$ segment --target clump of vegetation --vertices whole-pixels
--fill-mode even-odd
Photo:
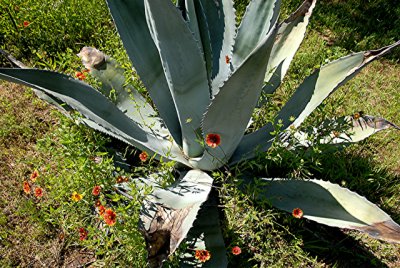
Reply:
[[[294,97],[281,109],[275,105],[259,108],[254,115],[256,123],[243,135],[249,118],[237,121],[229,121],[229,119],[241,117],[244,108],[251,116],[253,107],[243,107],[239,114],[235,116],[235,109],[230,109],[227,115],[218,109],[226,109],[227,105],[221,105],[231,102],[228,94],[221,93],[228,87],[235,89],[243,81],[247,81],[239,76],[243,74],[249,75],[246,70],[254,70],[254,63],[259,67],[269,68],[272,72],[278,69],[273,64],[269,66],[266,59],[264,63],[259,60],[258,53],[264,49],[273,55],[270,59],[275,57],[276,62],[281,63],[290,62],[292,56],[285,53],[284,58],[279,59],[279,49],[275,48],[275,56],[273,46],[277,43],[285,48],[285,42],[279,44],[279,39],[273,44],[277,30],[272,26],[265,27],[270,34],[263,40],[255,40],[255,51],[249,50],[249,57],[243,56],[243,64],[237,64],[240,60],[234,50],[227,53],[221,51],[219,64],[213,61],[211,57],[207,57],[207,53],[204,49],[205,60],[210,72],[203,81],[208,81],[209,93],[213,97],[209,100],[211,104],[200,124],[199,118],[203,113],[196,115],[196,109],[190,112],[176,100],[175,91],[171,89],[173,102],[177,109],[178,125],[174,124],[173,114],[164,114],[150,90],[150,95],[153,99],[163,120],[154,117],[153,103],[146,103],[146,99],[140,96],[134,87],[127,88],[124,82],[124,74],[114,61],[97,50],[87,49],[80,53],[92,75],[102,82],[101,92],[113,101],[121,110],[126,111],[129,117],[138,124],[139,128],[131,126],[131,130],[128,136],[126,127],[130,124],[125,124],[121,113],[110,106],[108,102],[98,98],[96,91],[76,81],[64,80],[61,76],[50,74],[46,72],[40,72],[43,76],[47,75],[60,79],[58,85],[69,87],[69,83],[82,90],[93,90],[77,94],[88,94],[83,97],[76,97],[80,104],[69,102],[67,96],[72,92],[67,92],[62,89],[58,91],[48,87],[43,77],[39,79],[32,76],[33,72],[29,70],[19,70],[10,74],[7,70],[2,74],[10,78],[11,76],[18,77],[17,73],[28,75],[17,78],[32,82],[28,85],[41,84],[35,88],[42,91],[42,96],[56,105],[67,114],[73,108],[81,111],[87,118],[73,118],[78,121],[83,122],[97,129],[107,133],[137,147],[142,151],[139,157],[142,161],[147,161],[149,157],[158,159],[162,156],[182,163],[186,166],[208,170],[215,170],[214,177],[221,178],[215,182],[223,187],[220,193],[229,193],[235,184],[231,183],[228,178],[236,178],[246,184],[249,180],[242,179],[250,176],[245,172],[259,173],[263,177],[266,171],[272,171],[266,165],[282,166],[284,162],[290,158],[290,164],[287,168],[293,170],[289,177],[295,178],[302,177],[309,177],[321,171],[323,157],[319,156],[322,148],[327,148],[326,144],[332,142],[337,143],[361,140],[377,131],[391,127],[397,126],[381,118],[366,116],[362,113],[355,113],[350,117],[331,120],[320,120],[316,128],[295,129],[314,108],[307,108],[311,102],[311,107],[321,102],[331,91],[337,89],[334,83],[325,96],[314,99],[314,95],[310,93],[310,99],[304,102],[304,107],[296,113],[295,108],[300,104],[293,100],[299,97],[299,93],[295,93]],[[254,198],[248,199],[239,193],[232,192],[236,196],[252,202],[267,197],[272,204],[292,213],[295,218],[309,218],[330,225],[348,228],[360,229],[386,240],[396,241],[396,233],[384,233],[379,224],[388,224],[397,228],[395,223],[378,209],[355,194],[350,194],[339,187],[328,183],[313,180],[306,182],[297,180],[278,182],[274,179],[264,186],[265,181],[260,181],[256,184],[252,183],[240,192],[247,193]],[[185,236],[191,226],[201,204],[208,196],[212,180],[206,173],[196,170],[185,172],[174,186],[166,189],[160,186],[171,180],[179,169],[174,169],[172,165],[167,163],[163,171],[158,170],[156,176],[145,178],[154,169],[150,168],[142,174],[141,183],[152,185],[155,189],[150,200],[146,200],[144,208],[150,216],[141,217],[144,224],[142,230],[144,231],[151,263],[158,265],[170,254],[174,251]],[[187,239],[188,248],[193,250],[192,254],[183,252],[181,254],[187,262],[203,262],[209,265],[219,261],[225,262],[226,248],[223,244],[223,240],[215,236],[211,237],[206,234],[210,231],[210,227],[201,228],[203,215],[201,210],[192,235],[194,240]],[[349,220],[348,213],[349,207],[346,207],[347,212],[340,211],[337,207],[331,208],[328,212],[333,214],[325,218],[318,213],[318,218],[314,217],[316,209],[315,204],[310,206],[314,199],[315,191],[311,191],[305,196],[298,196],[299,187],[306,189],[315,186],[303,186],[309,184],[314,184],[325,189],[318,196],[326,190],[332,193],[343,192],[343,197],[335,196],[340,205],[344,195],[356,202],[361,203],[375,211],[369,215],[358,215],[355,211],[349,213],[358,220]],[[324,88],[318,86],[319,79],[331,79],[335,72],[329,72],[330,68],[335,69],[335,65],[339,69],[345,66],[349,62],[354,65],[347,66],[351,72],[344,72],[344,77],[338,76],[339,81],[347,80],[348,76],[352,76],[354,70],[358,70],[375,57],[385,53],[398,44],[376,51],[364,53],[358,53],[329,63],[316,72],[319,75],[314,84],[315,93]],[[150,23],[152,29],[150,38],[155,40],[161,56],[162,63],[168,62],[168,58],[174,55],[170,49],[170,44],[164,42],[158,28],[163,28],[167,24],[157,21],[160,16],[155,16],[152,12],[157,13],[158,7],[152,6],[151,2],[146,2],[147,17],[153,19]],[[261,89],[265,75],[270,82],[265,84],[263,89],[267,94],[276,89],[287,70],[287,65],[282,72],[275,71],[274,76],[263,68],[252,74],[254,79],[250,79],[253,83],[262,85],[252,87]],[[247,145],[252,144],[250,136],[254,133],[260,133],[265,129],[265,134],[261,134],[255,139],[254,144],[264,144],[264,150],[274,147],[278,150],[271,150],[266,154],[257,155],[257,161],[250,160],[240,164],[240,172],[228,167],[250,156],[254,156],[254,148],[246,149],[247,146],[240,145],[243,140]],[[289,19],[278,25],[281,29],[290,28],[291,23],[295,25],[306,25],[313,6],[313,1],[306,1],[302,8]],[[107,119],[107,114],[89,104],[93,100],[102,102],[104,106],[114,110],[117,121]],[[189,27],[193,27],[193,16],[199,13],[193,13],[193,8],[200,10],[198,6],[189,6],[181,6],[184,16],[187,20]],[[260,249],[247,247],[252,250],[247,252],[256,263],[267,264],[258,253]],[[174,84],[178,84],[179,78],[174,73],[174,68],[166,70],[166,75],[172,78],[168,87],[175,88]],[[130,200],[137,200],[132,194],[127,193],[128,186],[123,184],[115,190]],[[280,232],[275,232],[276,241],[281,241],[283,246],[289,237],[284,237],[287,232],[284,227]],[[114,210],[108,211],[105,223],[112,226],[116,225]],[[81,226],[78,230],[80,240],[85,241],[91,232]],[[114,20],[116,16],[117,25],[118,27],[118,12],[124,12],[128,9],[121,8],[120,4],[114,4]],[[265,222],[260,224],[272,224],[281,220],[281,215],[275,219],[271,218],[271,214],[267,213]],[[71,196],[73,202],[80,202],[84,195],[78,191],[74,191]],[[201,73],[195,61],[187,64],[186,71],[196,70],[196,74]],[[279,118],[263,118],[259,115],[265,110],[268,114],[281,110],[277,114]],[[246,19],[248,24],[254,26],[253,17],[244,15],[241,25],[246,25]],[[332,215],[337,217],[339,213],[339,221],[346,219],[349,223],[340,226],[332,219]],[[291,253],[296,254],[296,250],[301,246],[301,242],[296,238],[291,246],[295,250]],[[288,202],[281,202],[283,191],[287,198],[295,199],[295,206]],[[232,249],[239,244],[248,243],[242,238],[238,238],[232,242]],[[315,261],[311,258],[306,258],[305,262],[300,260],[304,255],[300,253],[298,260],[304,265]],[[292,194],[288,194],[288,186],[284,186],[285,190],[281,191],[281,184],[289,185],[294,184]],[[131,58],[136,52],[131,50],[137,45],[128,42],[128,54],[132,53]],[[216,171],[224,167],[232,170],[225,175]],[[309,86],[311,78],[299,86],[300,90]],[[146,78],[144,78],[139,64],[136,69],[146,85]],[[178,25],[180,22],[174,21],[172,14],[167,12],[165,16]],[[130,33],[120,29],[123,41]],[[255,10],[260,10],[253,2],[253,7],[248,9],[249,14]],[[220,83],[214,81],[219,79],[223,80],[230,78],[220,88]],[[261,230],[254,225],[255,234],[249,237],[256,237]],[[214,205],[204,208],[209,208],[205,215],[211,215]],[[82,80],[86,78],[85,72],[80,72],[78,78]],[[226,132],[231,125],[236,126],[232,129],[233,136]],[[142,10],[138,9],[135,18],[143,16]],[[191,44],[186,38],[188,34],[180,44]],[[214,74],[216,64],[223,68]],[[273,8],[271,13],[263,15],[276,17]],[[93,190],[97,186],[101,185],[96,183],[90,187],[85,187]],[[249,213],[256,217],[263,211]],[[234,26],[235,20],[228,16],[227,18]],[[130,185],[134,194],[137,185]],[[181,206],[176,206],[177,200],[182,200]],[[232,12],[227,8],[221,7],[224,12]],[[136,97],[131,101],[128,94],[132,94]],[[210,241],[218,242],[213,246],[209,246]],[[171,128],[171,124],[178,127],[178,131]],[[205,236],[198,239],[203,229]],[[228,218],[229,208],[226,214],[228,223],[232,220]],[[271,245],[262,245],[262,248],[274,247]],[[274,237],[273,232],[265,235],[269,237]],[[175,35],[167,29],[168,36]],[[248,100],[252,97],[250,93],[244,100]],[[172,10],[166,3],[165,10]],[[179,196],[173,192],[185,192]],[[218,227],[219,223],[215,222],[212,227]],[[168,126],[168,130],[162,127],[164,123]],[[33,186],[27,182],[26,189]],[[290,35],[291,31],[280,33]],[[166,100],[159,100],[162,106]],[[232,253],[231,263],[236,255]],[[172,137],[175,142],[168,144]],[[224,70],[227,65],[229,67],[225,74]],[[370,218],[375,212],[378,216]],[[304,30],[300,33],[300,37],[304,35]],[[192,203],[190,199],[199,199]],[[210,252],[205,252],[205,245]],[[68,103],[62,105],[60,100]],[[260,188],[265,190],[267,192],[260,192]],[[221,194],[221,199],[224,200],[225,196]],[[239,151],[235,148],[239,143]],[[196,77],[188,75],[189,79]],[[278,79],[274,84],[272,79]],[[95,117],[100,115],[100,121]],[[227,128],[226,122],[231,122]],[[200,126],[202,131],[196,131]],[[200,29],[200,36],[204,36]],[[257,102],[259,92],[255,98]],[[286,156],[293,155],[293,159]],[[381,223],[383,217],[386,222]],[[354,226],[354,224],[361,224],[361,226]],[[283,137],[282,130],[286,131]],[[143,133],[146,138],[143,142]],[[134,210],[129,213],[136,214]],[[224,238],[229,240],[229,235]],[[339,127],[343,123],[344,128]],[[345,127],[351,127],[350,131]],[[235,128],[241,128],[242,132]],[[285,147],[282,151],[279,147]],[[230,135],[234,138],[229,140]],[[293,49],[297,49],[298,44]],[[216,48],[211,46],[211,50]],[[193,56],[197,54],[189,53]],[[153,152],[158,153],[153,156]],[[250,239],[250,243],[255,241]],[[278,252],[283,253],[283,249]],[[220,114],[224,115],[218,118]],[[220,103],[219,107],[216,103]],[[307,200],[311,196],[311,200]]]

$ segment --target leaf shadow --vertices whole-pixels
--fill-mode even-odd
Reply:
[[[315,28],[329,35],[328,39],[328,43],[333,43],[337,46],[341,46],[349,50],[367,50],[385,46],[398,40],[400,36],[400,1],[381,0],[369,1],[360,0],[338,1],[326,1],[319,1],[312,19],[312,28]],[[400,54],[400,50],[398,49],[387,57],[395,60],[399,58]],[[328,27],[329,31],[323,30],[324,27]]]
[[[315,258],[321,262],[334,267],[391,267],[400,260],[398,255],[399,247],[367,237],[356,231],[344,230],[319,224],[308,220],[299,221],[286,214],[282,218],[278,218],[278,223],[288,228],[289,232],[302,241],[301,249],[308,254],[311,258]],[[365,197],[370,201],[376,204],[387,213],[398,223],[400,222],[400,206],[397,202],[400,188],[400,175],[389,170],[378,167],[377,163],[373,161],[372,152],[368,155],[365,151],[360,153],[351,148],[342,150],[332,150],[317,156],[320,164],[323,168],[317,169],[310,168],[313,178],[327,180],[347,188]],[[284,178],[291,174],[290,167],[279,164],[264,161],[262,170],[251,170],[251,177]],[[259,204],[265,209],[271,208],[265,204]],[[290,159],[281,159],[281,163],[289,162]],[[315,160],[316,155],[312,155],[308,161]],[[287,239],[290,245],[292,239],[289,235]],[[289,154],[283,157],[290,158],[293,154]],[[387,254],[388,250],[393,254]]]

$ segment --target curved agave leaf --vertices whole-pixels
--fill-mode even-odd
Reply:
[[[352,78],[370,63],[379,57],[387,53],[396,47],[400,45],[400,41],[399,41],[391,45],[377,50],[355,53],[351,55],[343,57],[324,66],[310,76],[306,78],[302,84],[298,88],[294,94],[278,114],[277,119],[282,119],[285,125],[289,125],[291,123],[289,119],[292,115],[296,118],[292,125],[296,127],[300,125],[313,110],[326,98],[339,87]]]
[[[205,61],[207,74],[208,78],[208,82],[211,89],[212,79],[212,63],[213,59],[212,50],[212,45],[209,28],[203,6],[202,5],[201,1],[194,1],[195,10],[197,19],[200,38],[201,43],[204,55],[204,59]]]
[[[294,94],[277,115],[276,120],[282,120],[283,131],[291,125],[295,127],[299,126],[314,109],[326,98],[339,87],[352,78],[368,64],[379,57],[389,52],[396,47],[400,45],[400,40],[392,45],[376,50],[356,53],[343,57],[324,66],[305,79],[303,83],[298,88]],[[272,137],[270,133],[274,130],[272,124],[268,124],[252,133],[245,135],[239,145],[232,163],[250,158],[254,156],[255,150],[266,151],[270,146]],[[293,123],[291,119],[293,116],[295,119]]]
[[[349,133],[340,133],[336,131],[331,132],[328,136],[324,138],[319,140],[319,143],[324,144],[333,144],[352,143],[361,141],[378,132],[385,129],[394,128],[400,131],[400,127],[399,127],[383,118],[376,117],[368,115],[363,115],[359,117],[358,112],[355,116],[348,116],[337,119],[334,121],[341,121],[350,123],[350,128],[345,132]],[[311,145],[311,143],[309,140],[310,135],[315,135],[318,129],[314,129],[314,132],[310,133],[306,132],[298,132],[294,133],[294,137],[299,144],[307,147]]]
[[[153,38],[159,51],[171,93],[173,98],[180,122],[182,131],[183,152],[190,157],[195,157],[199,155],[203,152],[203,147],[197,142],[198,138],[201,118],[210,102],[210,94],[204,60],[200,51],[197,43],[187,25],[172,2],[161,0],[145,0],[145,6],[146,14]]]
[[[304,212],[303,216],[308,219],[327,225],[335,227],[359,230],[368,234],[375,238],[381,239],[389,242],[400,243],[400,226],[391,219],[389,215],[384,212],[378,207],[363,197],[340,186],[329,182],[318,180],[309,180],[305,181],[299,180],[269,179],[264,180],[268,182],[264,188],[265,191],[258,195],[259,199],[267,199],[274,206],[278,208],[291,213],[295,208],[299,208]]]
[[[272,94],[277,89],[284,77],[295,54],[304,38],[309,20],[316,3],[316,0],[305,0],[300,7],[278,26],[279,27],[276,40],[273,46],[270,57],[265,78],[266,84],[263,88],[263,92],[267,94]]]
[[[144,0],[107,0],[107,3],[125,48],[137,72],[147,89],[161,117],[164,121],[177,144],[182,145],[181,131],[179,122],[172,97],[170,93],[167,81],[163,69],[157,48],[154,43],[149,31],[145,15]]]
[[[210,165],[206,169],[208,170],[220,167],[228,161],[242,138],[251,116],[260,94],[269,54],[271,50],[271,46],[275,38],[276,30],[272,30],[262,41],[254,51],[232,75],[221,88],[220,92],[216,95],[204,116],[202,127],[205,139],[206,134],[213,133],[220,135],[221,139],[221,145],[215,148],[207,147],[204,156],[199,162],[209,162],[205,165]],[[218,160],[213,163],[209,163],[210,157]],[[203,163],[199,163],[199,167],[203,168]],[[218,164],[218,167],[212,165]]]
[[[194,0],[185,0],[185,14],[184,18],[188,21],[188,25],[194,36],[196,41],[197,41],[199,46],[201,47],[201,51],[203,51],[202,47],[200,30],[199,27],[198,18],[197,20],[196,4]]]
[[[212,71],[211,75],[212,81],[212,95],[218,94],[220,86],[221,86],[231,73],[231,65],[226,63],[226,57],[232,59],[232,51],[236,29],[235,24],[235,12],[232,0],[200,0],[200,1],[208,27],[200,27],[202,38],[209,36],[211,45],[212,57]],[[206,54],[206,59],[211,59],[207,54]],[[199,13],[202,10],[197,9]],[[197,17],[201,19],[201,16]]]
[[[155,186],[152,194],[146,199],[142,208],[142,213],[140,217],[142,226],[141,227],[145,237],[148,251],[148,260],[151,267],[160,267],[162,263],[167,257],[173,253],[188,233],[195,220],[201,205],[206,201],[214,180],[204,172],[197,170],[190,170],[173,186],[163,190],[161,187]],[[154,183],[150,182],[153,187]]]
[[[6,80],[35,88],[64,102],[90,120],[101,126],[98,130],[106,129],[130,144],[142,150],[149,150],[157,153],[166,158],[188,164],[187,163],[178,146],[169,140],[158,138],[151,134],[146,132],[138,126],[104,96],[93,88],[86,84],[65,75],[48,71],[33,69],[16,69],[0,68],[0,77]]]
[[[180,257],[181,261],[180,267],[184,268],[201,267],[205,268],[208,267],[212,268],[216,267],[221,268],[228,267],[228,261],[226,253],[226,249],[220,226],[216,199],[211,193],[209,198],[206,203],[204,203],[193,226],[190,231],[186,240],[186,242],[192,249],[205,249],[209,251],[211,255],[211,259],[204,263],[202,263],[195,259],[192,254],[185,254]]]
[[[274,0],[270,1],[260,0],[253,0],[247,7],[246,11],[236,35],[232,58],[232,62],[235,68],[241,65],[242,63],[252,52],[259,44],[274,26],[279,16],[281,0]]]
[[[102,83],[102,94],[112,99],[116,106],[130,118],[141,126],[146,131],[154,134],[154,135],[166,138],[170,135],[169,131],[163,125],[162,119],[158,117],[156,112],[153,108],[138,91],[138,90],[131,85],[126,85],[124,73],[124,69],[121,68],[116,61],[95,48],[88,47],[84,47],[78,55],[84,63],[86,68],[90,69],[90,73]],[[95,57],[101,59],[101,63],[97,65],[90,64]]]
[[[63,103],[55,98],[53,98],[47,94],[41,91],[34,88],[32,88],[32,89],[36,96],[57,108],[61,113],[70,118],[70,116],[69,112],[73,109],[64,103]],[[23,63],[14,58],[12,55],[5,51],[1,49],[0,50],[0,54],[4,54],[2,55],[10,62],[12,66],[23,69],[28,69],[30,68]]]

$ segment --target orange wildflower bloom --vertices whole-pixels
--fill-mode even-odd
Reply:
[[[106,210],[103,215],[104,220],[107,225],[111,226],[115,225],[116,221],[116,214],[113,210],[109,209],[106,209]]]
[[[219,146],[221,142],[221,138],[220,135],[212,133],[210,133],[206,135],[206,143],[209,147],[214,148],[218,147]]]
[[[30,24],[30,22],[28,21],[24,21],[23,23],[23,27],[28,27]]]
[[[292,213],[293,217],[298,218],[299,218],[299,219],[303,217],[303,212],[300,208],[297,208],[293,209]]]
[[[229,64],[230,62],[230,58],[227,54],[225,57],[226,64]]]
[[[88,233],[88,231],[83,228],[79,228],[79,232],[80,238],[81,241],[87,239]]]
[[[76,202],[80,201],[83,197],[83,195],[76,192],[76,191],[71,195],[71,199]]]
[[[101,201],[100,200],[96,200],[95,202],[95,206],[98,207],[102,206],[101,205]]]
[[[92,193],[94,196],[98,196],[99,195],[101,190],[101,186],[94,186],[93,191],[92,189]]]
[[[204,262],[208,261],[211,257],[211,255],[209,251],[205,250],[196,250],[195,254],[195,258],[199,260],[200,262]]]
[[[234,246],[231,251],[233,255],[237,255],[241,254],[241,248],[238,246]]]
[[[102,217],[103,216],[106,210],[104,206],[103,205],[99,205],[101,206],[98,206],[99,213]]]
[[[30,180],[33,182],[35,182],[39,176],[39,174],[37,170],[34,170],[30,176]]]
[[[118,176],[120,177],[117,177],[116,182],[119,184],[124,182],[125,180],[126,179],[122,176]]]
[[[76,72],[75,75],[79,80],[83,80],[86,79],[86,76],[84,72]]]
[[[333,131],[333,133],[334,137],[338,138],[340,135],[341,134],[337,131]]]
[[[139,159],[143,162],[145,162],[147,160],[148,156],[148,154],[144,151],[140,154],[139,155]]]
[[[43,189],[39,187],[35,188],[35,189],[34,193],[35,197],[40,198],[43,196]]]
[[[28,182],[24,181],[23,186],[23,190],[26,194],[30,194],[31,190],[31,187]]]

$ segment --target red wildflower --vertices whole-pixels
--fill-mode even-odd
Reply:
[[[333,131],[333,133],[334,137],[338,138],[340,135],[341,134],[337,131]]]
[[[145,162],[147,160],[148,156],[148,154],[144,151],[140,154],[139,155],[139,159],[143,162]]]
[[[241,248],[238,246],[234,246],[231,251],[233,255],[237,255],[241,254]]]
[[[101,201],[100,200],[96,200],[95,202],[95,206],[98,207],[102,206],[101,205]]]
[[[206,143],[209,147],[214,148],[215,148],[220,145],[221,141],[220,135],[218,134],[210,133],[206,135]]]
[[[200,262],[204,262],[208,261],[211,257],[211,255],[209,251],[205,250],[196,250],[195,254],[195,258],[199,260]]]
[[[99,213],[102,217],[103,216],[106,210],[104,206],[103,205],[99,205],[101,206],[98,206]]]
[[[229,64],[230,62],[230,58],[227,54],[225,57],[226,64]]]
[[[107,225],[112,226],[116,223],[116,213],[112,210],[111,209],[107,209],[103,215],[104,220]]]
[[[30,24],[30,22],[28,21],[24,21],[23,24],[24,27],[28,27]]]
[[[118,179],[115,181],[119,184],[124,182],[125,180],[126,179],[122,176],[120,176],[116,178]]]
[[[299,219],[303,217],[303,212],[300,208],[297,208],[293,209],[292,213],[293,217],[298,218],[299,218]]]
[[[37,170],[34,170],[30,176],[30,180],[33,182],[35,182],[39,176],[39,174]]]
[[[40,198],[43,196],[43,189],[39,187],[35,188],[35,189],[34,193],[35,197]]]
[[[356,120],[360,119],[360,117],[361,117],[365,114],[361,111],[359,112],[357,112],[353,114],[353,119]]]
[[[75,76],[76,74],[76,76],[79,80],[83,80],[86,79],[86,76],[84,72],[76,72]]]
[[[88,231],[83,228],[79,228],[79,232],[80,238],[81,241],[87,239],[88,233]]]
[[[92,191],[92,193],[94,196],[98,196],[99,195],[101,190],[101,186],[97,186],[99,185],[95,186],[94,187]]]
[[[30,194],[31,190],[31,188],[28,182],[24,181],[23,186],[23,190],[26,194]]]

